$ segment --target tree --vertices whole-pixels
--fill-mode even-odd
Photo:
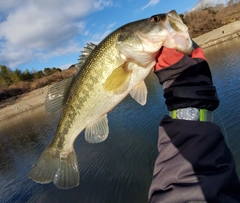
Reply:
[[[33,75],[30,73],[28,69],[26,69],[22,75],[22,80],[25,81],[31,81],[33,79]]]
[[[33,78],[37,79],[41,78],[45,76],[43,72],[42,71],[41,69],[40,71],[38,71],[34,73],[33,74]]]
[[[22,79],[22,74],[20,70],[18,69],[17,69],[11,73],[11,76],[10,76],[13,83],[17,83],[21,81]]]
[[[44,68],[44,71],[43,71],[45,75],[48,75],[46,76],[51,75],[51,69],[49,68]]]
[[[8,86],[3,76],[0,74],[0,89]]]
[[[3,65],[0,66],[1,81],[1,85],[6,86],[10,86],[8,85],[12,84],[11,75],[11,70],[7,67]]]
[[[44,71],[43,71],[46,76],[47,74],[47,76],[52,74],[56,72],[60,72],[61,70],[61,69],[53,67],[52,69],[50,68],[44,68]]]

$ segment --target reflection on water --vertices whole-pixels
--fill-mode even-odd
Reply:
[[[162,96],[162,91],[154,74],[146,79],[149,92],[147,104],[143,107],[137,104],[132,98],[128,97],[108,115],[109,120],[110,132],[109,138],[105,142],[98,144],[88,144],[80,134],[75,143],[76,152],[80,169],[81,178],[79,187],[68,190],[61,190],[56,188],[54,184],[41,185],[34,182],[28,178],[28,174],[31,168],[47,145],[53,138],[60,113],[49,115],[45,113],[43,107],[40,107],[0,123],[0,180],[1,184],[0,193],[0,202],[70,202],[93,203],[106,203],[110,202],[119,203],[143,203],[147,202],[147,195],[152,176],[153,165],[157,154],[156,148],[158,132],[158,124],[163,114],[167,113]],[[239,118],[239,102],[240,73],[239,68],[240,60],[237,55],[240,51],[239,39],[234,40],[206,50],[206,55],[212,69],[214,81],[218,89],[218,93],[221,100],[221,104],[215,115],[215,122],[219,124],[227,133],[229,146],[233,153],[236,160],[238,174],[240,174],[240,153],[239,149],[240,141],[239,132],[240,128],[238,124]]]
[[[1,159],[0,176],[1,181],[0,198],[0,202],[7,202],[24,201],[28,199],[29,197],[28,191],[32,189],[29,184],[28,175],[30,166],[31,167],[34,156],[42,150],[45,146],[51,137],[54,129],[50,126],[56,126],[57,120],[56,115],[49,116],[44,113],[43,108],[38,108],[23,114],[15,117],[4,122],[0,123],[0,155]]]

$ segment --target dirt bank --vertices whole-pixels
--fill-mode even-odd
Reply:
[[[26,93],[16,97],[13,97],[2,102],[1,101],[0,108],[0,122],[14,116],[25,112],[44,104],[45,99],[49,86],[45,86],[45,87]]]

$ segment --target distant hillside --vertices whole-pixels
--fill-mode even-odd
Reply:
[[[240,20],[240,0],[230,0],[225,7],[223,4],[219,4],[214,7],[205,7],[189,12],[188,12],[181,16],[185,24],[188,26],[190,35],[193,38],[197,37],[208,32],[220,27],[238,20]]]

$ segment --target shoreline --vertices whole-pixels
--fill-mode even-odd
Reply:
[[[41,88],[40,88],[24,94],[14,97],[5,100],[0,103],[0,122],[3,122],[5,120],[33,109],[38,107],[44,105],[45,99],[48,91],[51,86],[46,86]],[[223,26],[208,33],[206,33],[198,37],[192,39],[203,49],[216,45],[217,45],[240,36],[240,21],[237,21],[230,24]]]
[[[40,88],[24,94],[14,97],[8,99],[0,103],[0,122],[2,122],[5,120],[15,116],[26,112],[30,110],[38,107],[44,105],[46,95],[50,86],[47,86]]]
[[[240,31],[237,32],[229,35],[224,36],[214,40],[208,42],[204,44],[198,45],[203,49],[209,48],[209,47],[217,45],[227,41],[231,40],[235,38],[240,37]]]
[[[204,34],[193,39],[200,47],[204,49],[216,45],[220,44],[224,42],[235,38],[240,36],[240,21],[235,21],[235,22],[228,24]]]

